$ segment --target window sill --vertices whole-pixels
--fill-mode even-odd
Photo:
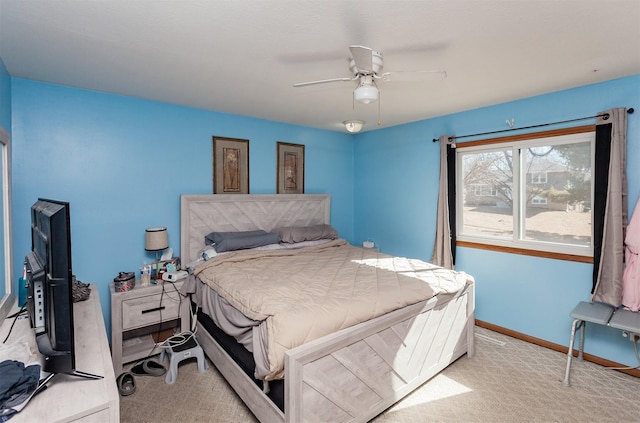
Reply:
[[[456,246],[470,248],[488,250],[512,254],[516,254],[530,256],[560,260],[593,264],[593,257],[544,251],[526,249],[510,247],[464,241],[456,241]]]

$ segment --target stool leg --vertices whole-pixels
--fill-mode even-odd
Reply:
[[[566,386],[570,386],[570,371],[573,353],[573,349],[577,327],[580,321],[581,320],[577,319],[573,321],[570,338],[570,342],[568,350],[567,359],[567,363],[563,385]]]
[[[207,370],[208,366],[204,357],[204,355],[203,350],[199,346],[195,353],[195,354],[197,358],[198,370],[201,374]]]
[[[174,384],[177,378],[178,364],[180,360],[177,353],[172,352],[169,356],[169,368],[166,375],[165,380],[165,384]]]
[[[579,361],[583,361],[583,355],[585,336],[586,322],[582,320],[580,330],[580,337],[579,348],[578,359]]]

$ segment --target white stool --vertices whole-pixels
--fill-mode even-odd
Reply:
[[[167,339],[163,345],[163,349],[160,356],[160,363],[164,362],[165,356],[168,356],[170,362],[168,371],[165,378],[165,383],[172,384],[177,380],[178,366],[181,361],[187,359],[195,357],[197,359],[198,369],[200,373],[205,372],[208,368],[204,355],[203,350],[197,342],[193,334],[189,333]],[[188,337],[186,341],[179,343],[173,338],[183,337],[181,341]]]

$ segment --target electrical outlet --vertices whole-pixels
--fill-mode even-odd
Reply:
[[[629,341],[639,343],[640,341],[640,334],[626,331],[622,331],[622,336],[629,339]]]

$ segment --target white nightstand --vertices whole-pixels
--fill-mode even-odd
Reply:
[[[159,280],[157,285],[140,286],[138,280],[134,289],[124,292],[115,292],[112,282],[110,286],[111,294],[112,358],[115,375],[122,373],[123,364],[160,353],[160,349],[154,347],[155,342],[153,336],[163,331],[170,330],[175,334],[189,330],[190,322],[189,299],[180,295],[179,290],[182,285],[183,281],[172,283]]]

